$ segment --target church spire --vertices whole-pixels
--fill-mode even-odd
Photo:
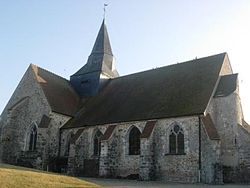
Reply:
[[[101,26],[101,27],[99,31],[93,48],[91,53],[93,54],[94,53],[103,53],[111,55],[113,55],[110,42],[108,34],[107,29],[105,22],[105,20],[104,18]]]
[[[71,76],[70,80],[72,84],[78,93],[82,96],[91,96],[96,94],[102,86],[105,80],[119,76],[114,64],[115,63],[115,59],[113,55],[109,38],[106,25],[105,23],[105,19],[103,19],[102,23],[95,42],[93,48],[89,57],[86,64],[74,74]]]

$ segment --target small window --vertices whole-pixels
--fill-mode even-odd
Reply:
[[[30,151],[34,151],[36,149],[37,135],[37,129],[36,125],[32,125],[31,129],[29,130],[28,141],[29,139],[28,144],[28,150]]]
[[[171,131],[169,137],[169,153],[172,154],[184,154],[184,135],[183,131],[180,127],[179,125],[175,125]]]
[[[73,134],[71,131],[67,136],[65,145],[65,149],[64,156],[69,156],[70,148],[70,142],[72,138]]]
[[[129,135],[129,155],[139,155],[140,153],[140,139],[141,133],[137,127],[133,127],[130,132]]]
[[[94,140],[94,155],[96,156],[100,156],[101,150],[101,139],[103,135],[101,131],[99,130],[95,133]]]
[[[85,80],[81,81],[81,84],[85,84],[91,82],[88,80]]]

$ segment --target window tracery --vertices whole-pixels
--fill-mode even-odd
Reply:
[[[169,153],[172,154],[184,154],[184,136],[183,129],[178,125],[173,125],[175,126],[171,129],[169,137]]]

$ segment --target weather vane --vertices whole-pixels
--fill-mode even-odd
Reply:
[[[105,20],[106,14],[106,7],[109,5],[106,3],[104,3],[104,15],[103,16]]]

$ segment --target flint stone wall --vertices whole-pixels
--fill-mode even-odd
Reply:
[[[85,127],[80,137],[76,141],[75,143],[71,143],[70,148],[69,159],[70,173],[77,175],[79,172],[84,171],[84,161],[94,159],[99,160],[99,176],[109,177],[128,178],[138,177],[143,180],[151,180],[155,179],[159,180],[175,182],[199,182],[199,121],[197,116],[188,117],[165,119],[158,120],[152,133],[149,138],[141,138],[141,155],[129,155],[128,144],[129,133],[133,126],[137,126],[142,133],[147,121],[124,123],[117,124],[110,138],[107,140],[102,141],[101,155],[98,157],[93,154],[93,138],[96,131],[98,129],[104,134],[109,125],[105,125],[92,127]],[[181,155],[175,155],[169,154],[169,139],[170,129],[177,123],[183,130],[184,134],[185,154]],[[62,135],[61,156],[64,152],[63,146],[66,146],[67,135],[73,130],[63,130]],[[214,157],[210,159],[209,154],[206,159],[213,161]],[[76,133],[77,129],[72,131]],[[212,172],[210,176],[214,176]],[[210,142],[205,143],[210,145]],[[215,146],[211,146],[212,149]]]
[[[40,122],[43,114],[49,114],[50,108],[48,104],[44,94],[42,90],[36,81],[34,73],[31,66],[30,66],[23,77],[12,96],[5,108],[2,114],[1,125],[1,145],[3,145],[1,159],[2,157],[3,162],[17,164],[19,158],[24,155],[24,153],[27,149],[27,134],[28,130],[32,124],[37,126]],[[37,145],[38,151],[28,155],[31,164],[41,163],[33,161],[35,160],[41,161],[39,157],[41,153],[39,149],[42,146],[39,131],[38,136]]]

